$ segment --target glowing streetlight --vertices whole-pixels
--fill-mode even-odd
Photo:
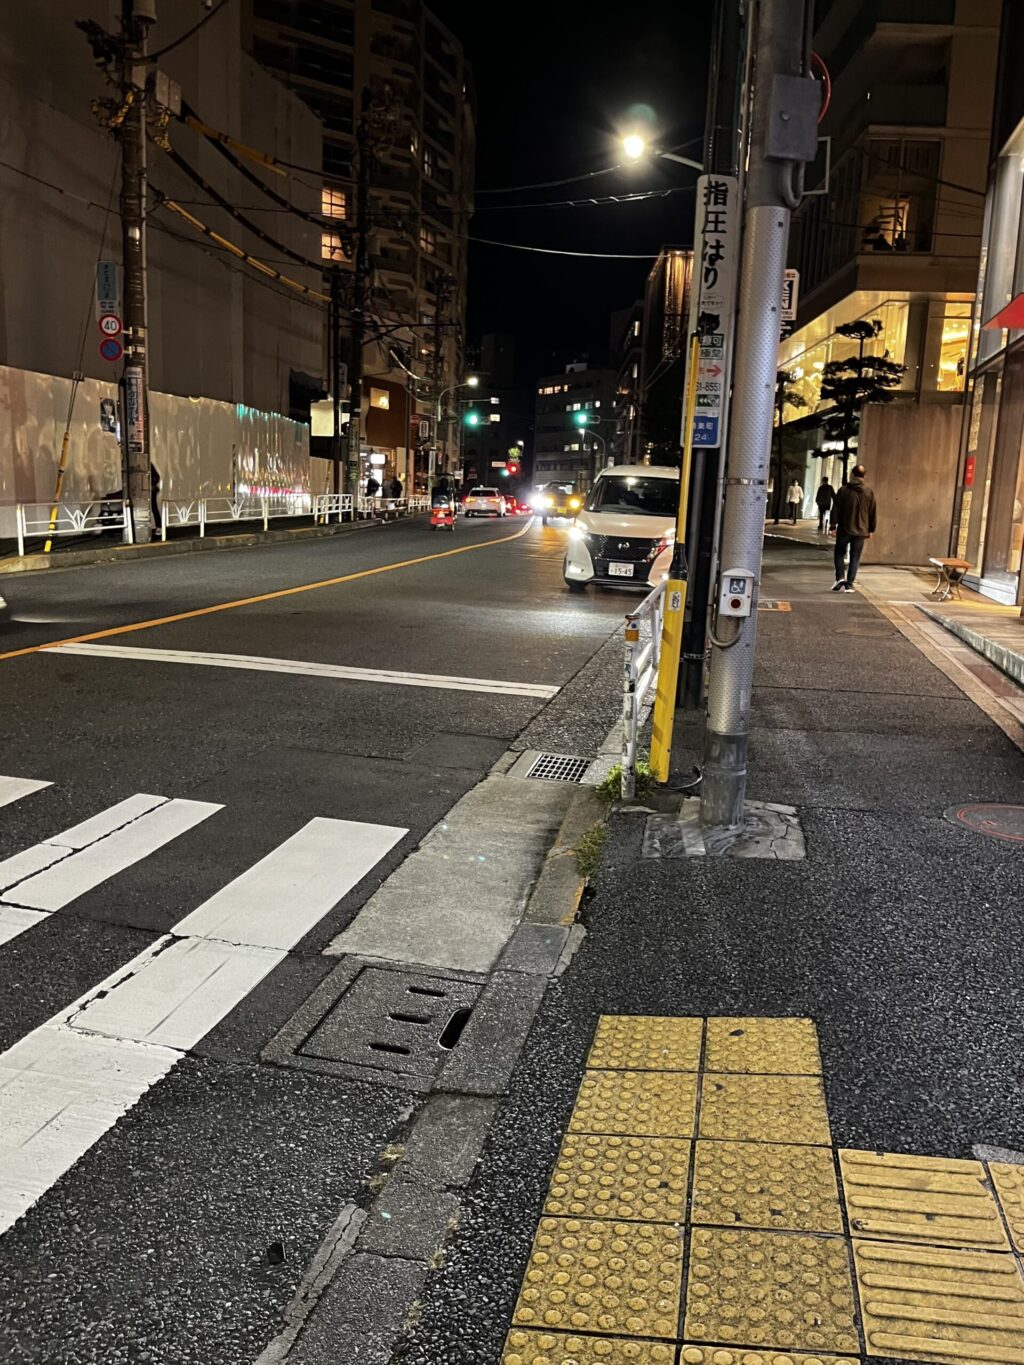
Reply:
[[[473,388],[479,387],[479,377],[475,376],[470,376],[464,381],[466,386]]]
[[[647,148],[646,140],[640,134],[632,134],[625,137],[622,144],[625,156],[631,161],[636,161],[642,158]]]
[[[623,137],[621,144],[623,153],[628,161],[637,162],[647,154],[678,163],[703,172],[703,164],[693,159],[681,156],[676,153],[656,147],[650,144],[639,134],[633,134]]]

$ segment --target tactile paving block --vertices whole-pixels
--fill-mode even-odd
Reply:
[[[832,1153],[824,1148],[793,1144],[747,1143],[720,1141],[698,1141],[694,1168],[691,1222],[699,1224],[842,1234],[844,1229]]]
[[[1024,1283],[1011,1254],[958,1250],[855,1239],[853,1244],[866,1345],[869,1355],[935,1362],[979,1362],[1008,1364],[1024,1361]]]
[[[765,1073],[795,1075],[821,1075],[821,1064],[816,1028],[809,1018],[764,1018],[718,1017],[707,1020],[706,1070],[717,1072]]]
[[[629,1223],[543,1217],[540,1221],[518,1301],[513,1314],[513,1327],[667,1339],[676,1338],[682,1271],[682,1233],[669,1225]]]
[[[693,1136],[696,1104],[697,1075],[679,1072],[629,1071],[599,1071],[586,1071],[568,1127],[571,1133],[583,1132],[628,1136],[688,1137]]]
[[[552,1176],[544,1211],[548,1215],[658,1222],[682,1222],[685,1216],[691,1144],[686,1140],[569,1134],[565,1139]]]
[[[768,1347],[781,1351],[856,1353],[859,1349],[846,1240],[784,1233],[693,1228],[691,1235],[685,1326],[686,1339],[755,1348]]]
[[[729,1350],[719,1347],[688,1344],[683,1346],[679,1357],[680,1365],[858,1365],[849,1358],[830,1355],[810,1355],[795,1353],[782,1353],[770,1350],[753,1351],[742,1349]]]
[[[588,1068],[601,1069],[683,1071],[698,1071],[704,1019],[697,1017],[618,1016],[600,1016],[587,1063]]]
[[[981,1162],[842,1149],[839,1157],[850,1231],[867,1238],[972,1248],[1009,1249],[1004,1227]]]
[[[994,1162],[989,1164],[989,1169],[998,1199],[1008,1224],[1013,1245],[1020,1252],[1024,1252],[1024,1166]]]
[[[708,1074],[703,1076],[698,1133],[700,1137],[767,1142],[797,1143],[830,1146],[831,1138],[821,1079],[811,1076]]]
[[[587,1337],[513,1329],[508,1336],[500,1365],[674,1365],[675,1347],[659,1343]]]

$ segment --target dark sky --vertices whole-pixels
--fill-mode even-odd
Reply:
[[[432,8],[462,41],[473,66],[478,107],[477,210],[468,230],[475,236],[583,251],[655,253],[661,245],[692,242],[694,202],[691,190],[643,203],[580,208],[499,209],[494,206],[693,185],[696,173],[684,167],[656,161],[574,185],[509,195],[487,195],[484,190],[573,176],[620,161],[617,134],[629,126],[633,106],[648,106],[660,144],[670,147],[698,138],[685,152],[699,158],[709,40],[705,7],[672,0],[634,0],[634,4],[568,4],[566,0],[489,4],[484,0],[432,0]],[[648,261],[579,260],[470,244],[470,335],[509,331],[516,339],[517,381],[525,386],[583,352],[604,361],[612,309],[626,307],[642,292]]]

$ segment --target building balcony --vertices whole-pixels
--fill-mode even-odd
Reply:
[[[943,127],[946,121],[948,92],[944,82],[926,85],[880,85],[872,87],[864,108],[864,122],[868,125],[922,127]]]

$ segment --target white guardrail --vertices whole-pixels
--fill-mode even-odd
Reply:
[[[324,525],[360,517],[406,516],[430,510],[429,497],[403,499],[354,497],[350,494],[331,493],[312,496],[308,494],[190,497],[169,496],[160,500],[160,540],[167,541],[168,533],[180,528],[196,527],[200,538],[204,538],[209,526],[242,522],[261,522],[264,531],[272,520],[312,517],[315,524]],[[50,504],[19,503],[14,506],[18,556],[25,556],[27,540],[96,535],[106,532],[119,532],[125,543],[133,543],[133,527],[129,504],[117,498],[102,498],[89,502],[61,502],[54,513]]]
[[[656,684],[661,644],[665,598],[665,581],[654,587],[637,608],[626,616],[623,691],[621,793],[622,799],[631,799],[635,796],[637,741],[645,700]]]

